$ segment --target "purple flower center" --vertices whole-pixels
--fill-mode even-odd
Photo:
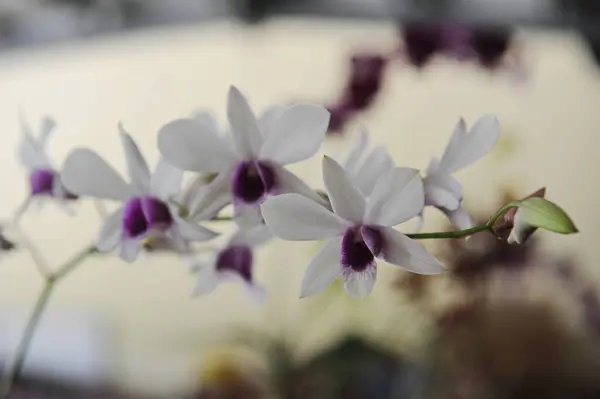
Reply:
[[[47,169],[39,169],[32,172],[30,176],[30,183],[32,195],[43,195],[52,194],[55,177],[54,171]]]
[[[246,203],[252,204],[258,202],[264,198],[277,184],[275,172],[271,166],[261,161],[241,161],[237,166],[234,175],[232,185],[232,191],[234,198]]]
[[[375,264],[375,258],[381,251],[383,243],[383,239],[381,234],[377,229],[372,227],[360,225],[349,228],[345,233],[342,240],[341,261],[342,265],[351,269],[356,272],[364,271],[368,267]],[[370,245],[365,242],[368,241]]]
[[[138,238],[143,236],[152,231],[156,231],[163,232],[171,226],[173,221],[170,210],[166,203],[154,197],[136,197],[129,200],[124,206],[123,219],[123,229],[126,236],[130,238]]]
[[[216,266],[217,271],[223,271],[232,272],[239,275],[247,282],[252,282],[252,271],[253,255],[251,249],[246,246],[240,245],[232,245],[222,250],[218,255]]]

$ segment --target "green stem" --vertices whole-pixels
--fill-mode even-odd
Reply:
[[[464,238],[480,232],[486,231],[493,232],[493,227],[500,217],[501,217],[509,210],[518,206],[520,202],[517,200],[503,206],[491,216],[485,224],[472,227],[473,228],[449,232],[418,233],[414,234],[407,234],[408,237],[412,239],[441,239]]]
[[[43,276],[45,280],[44,286],[35,304],[32,312],[28,320],[13,357],[8,364],[4,371],[0,380],[0,399],[8,399],[13,386],[21,371],[35,332],[48,303],[55,286],[59,282],[86,259],[90,255],[96,252],[95,246],[89,246],[76,254],[66,262],[55,272]]]
[[[407,237],[414,239],[440,239],[461,238],[465,237],[484,231],[490,231],[491,228],[486,224],[466,229],[457,231],[447,232],[419,233],[413,234],[407,234]]]

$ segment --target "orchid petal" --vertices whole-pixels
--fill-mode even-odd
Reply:
[[[363,299],[371,293],[377,278],[377,270],[376,266],[371,266],[360,272],[350,270],[344,270],[343,276],[344,282],[344,288],[348,295],[355,299]]]
[[[137,259],[141,250],[141,244],[139,240],[135,239],[126,239],[122,241],[121,240],[120,256],[125,262],[132,263]]]
[[[124,151],[129,175],[132,186],[136,188],[140,194],[146,194],[150,192],[150,188],[151,176],[149,168],[145,159],[141,153],[137,145],[129,133],[126,132],[122,124],[120,122],[118,126],[120,132],[120,136]]]
[[[199,195],[194,199],[190,205],[190,219],[197,221],[206,220],[213,217],[218,214],[218,212],[232,201],[231,190],[232,171],[227,171],[220,174],[201,191],[199,191]]]
[[[110,199],[122,201],[136,194],[134,189],[124,181],[122,177],[101,157],[96,153],[88,149],[79,148],[71,151],[66,160],[61,173],[61,180],[69,192],[80,195],[89,196],[102,199]]]
[[[465,230],[471,228],[475,226],[474,222],[470,214],[460,205],[456,210],[451,211],[446,209],[442,209],[442,210],[457,229],[461,230]]]
[[[179,232],[183,238],[187,241],[196,242],[200,242],[209,240],[219,235],[215,232],[198,224],[175,215],[174,215],[173,219]]]
[[[258,305],[262,304],[266,300],[267,294],[266,289],[262,286],[257,284],[245,282],[244,284],[246,296],[250,299],[251,302]]]
[[[51,116],[46,116],[42,118],[40,129],[40,132],[38,140],[39,146],[42,151],[46,149],[48,142],[54,131],[56,126],[56,122]]]
[[[175,197],[179,193],[183,176],[183,171],[180,169],[173,166],[161,157],[158,162],[151,179],[151,193],[161,199],[166,201]]]
[[[300,299],[317,294],[324,290],[335,280],[342,274],[343,267],[340,262],[341,254],[341,249],[342,237],[337,237],[327,241],[316,254],[309,264],[306,270],[302,281]]]
[[[324,206],[328,205],[327,201],[323,198],[314,190],[310,187],[302,180],[284,167],[278,165],[273,168],[276,174],[276,178],[278,191],[278,194],[296,193],[306,197]]]
[[[271,131],[266,138],[264,144],[261,149],[260,158],[268,160],[280,164],[289,164],[304,160],[316,154],[324,139],[329,122],[330,114],[324,107],[311,105],[296,105],[286,109],[271,125]]]
[[[259,225],[263,222],[263,217],[261,211],[260,204],[257,203],[249,204],[241,202],[234,202],[234,215],[233,219],[237,225],[243,228],[251,228],[255,227]]]
[[[256,157],[260,152],[263,141],[256,118],[246,99],[240,91],[235,87],[231,85],[228,95],[227,113],[231,129],[231,134],[237,150],[240,155],[244,157]]]
[[[336,161],[326,155],[323,159],[323,179],[335,214],[346,220],[353,222],[361,222],[365,214],[366,203],[365,199],[359,190],[351,182],[342,168]]]
[[[348,156],[343,164],[342,163],[344,170],[351,176],[355,175],[358,171],[359,167],[359,163],[369,144],[369,137],[367,132],[365,128],[361,127],[359,131],[357,132],[357,136],[354,140],[350,150]]]
[[[217,273],[213,266],[204,266],[198,273],[196,283],[194,288],[193,295],[202,295],[210,293],[215,290],[219,283],[219,278]]]
[[[273,133],[275,127],[277,127],[276,123],[288,107],[280,105],[276,105],[268,108],[262,113],[258,120],[258,124],[261,134],[264,139]]]
[[[187,170],[208,173],[217,173],[227,169],[237,162],[238,157],[234,152],[222,139],[214,128],[207,123],[201,123],[196,120],[188,119],[181,119],[170,122],[161,128],[158,135],[158,148],[165,159],[174,166],[183,170]]]
[[[111,252],[119,245],[122,235],[122,229],[123,209],[121,208],[105,218],[98,238],[96,244],[98,251],[103,252]]]
[[[448,174],[455,172],[477,161],[491,150],[499,138],[500,134],[500,128],[498,120],[493,116],[487,115],[478,119],[467,134],[464,120],[460,121],[454,131],[447,147],[440,161],[438,170]]]
[[[253,248],[259,246],[263,245],[272,239],[273,235],[267,226],[262,224],[250,229],[239,229],[231,238],[228,245],[243,245],[248,246]]]
[[[383,245],[378,257],[389,263],[402,267],[414,273],[427,275],[440,274],[445,270],[442,264],[434,257],[420,244],[403,234],[392,228],[385,228],[380,230],[383,240]],[[366,241],[369,248],[374,244]]]
[[[18,152],[20,161],[27,169],[32,170],[40,168],[50,168],[50,162],[47,157],[43,148],[33,134],[29,125],[25,119],[23,113],[19,111],[19,121],[22,133],[22,138],[20,142]]]
[[[448,175],[444,175],[437,173],[426,176],[423,180],[425,197],[425,204],[445,208],[449,210],[456,210],[460,205],[463,194],[463,190],[461,184],[452,177]]]
[[[380,178],[373,189],[372,193],[367,202],[365,220],[367,224],[386,226],[393,226],[408,220],[419,214],[422,210],[424,206],[424,195],[422,179],[418,171],[414,169],[406,168],[394,168]]]
[[[375,148],[367,157],[357,171],[353,180],[354,180],[361,191],[366,196],[370,196],[379,177],[382,176],[394,168],[394,163],[385,149],[381,146]]]
[[[277,196],[268,198],[262,206],[262,214],[266,224],[275,235],[283,239],[290,240],[315,240],[342,235],[349,225],[336,215],[317,203],[299,194],[284,194]]]

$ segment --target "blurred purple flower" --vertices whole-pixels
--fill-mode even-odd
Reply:
[[[337,132],[341,131],[350,118],[354,116],[358,111],[363,111],[372,105],[382,86],[383,75],[388,62],[387,58],[379,54],[358,54],[351,57],[350,72],[350,77],[339,100],[333,105],[327,108],[332,112],[329,127],[329,132]]]

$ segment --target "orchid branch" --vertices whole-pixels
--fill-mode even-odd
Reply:
[[[22,369],[24,362],[34,334],[38,326],[42,316],[57,283],[63,279],[89,256],[97,252],[96,248],[93,244],[92,246],[87,246],[81,251],[77,253],[53,273],[43,274],[45,282],[42,290],[35,304],[32,312],[28,320],[13,357],[8,364],[0,380],[0,398],[4,399],[8,398],[14,383]],[[32,247],[26,247],[30,251]]]
[[[491,216],[485,224],[479,225],[466,229],[456,231],[446,232],[419,233],[411,234],[406,234],[406,236],[412,239],[443,239],[464,238],[480,232],[488,231],[494,234],[493,227],[498,220],[510,209],[518,207],[520,201],[513,201],[503,206]]]

